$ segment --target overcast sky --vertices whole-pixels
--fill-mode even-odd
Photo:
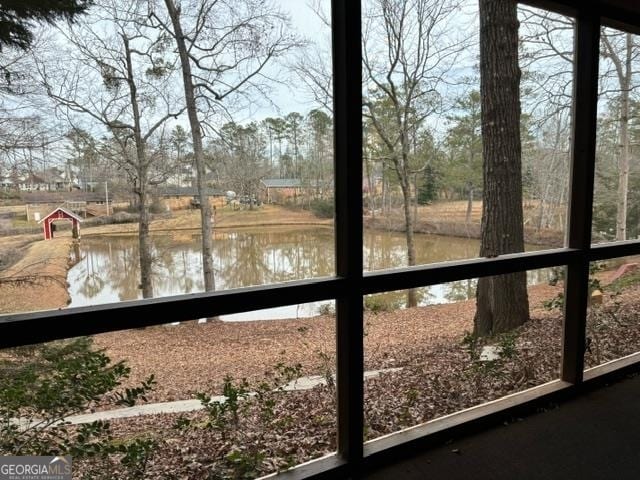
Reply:
[[[258,121],[270,116],[283,116],[293,111],[306,114],[310,109],[320,107],[313,101],[311,93],[305,86],[283,63],[293,63],[296,54],[291,53],[279,62],[272,62],[265,71],[269,77],[277,79],[281,82],[274,84],[268,99],[256,97],[253,105],[246,110],[234,112],[234,120],[239,123]],[[319,4],[325,13],[329,14],[330,0],[273,0],[282,11],[290,15],[292,32],[309,42],[314,43],[329,55],[330,49],[330,30],[318,17],[311,5]],[[478,46],[472,42],[458,59],[453,67],[446,74],[446,80],[441,86],[443,96],[452,99],[469,90],[478,88],[477,74]],[[464,32],[471,34],[477,31],[477,0],[463,0],[463,7],[446,27],[448,33]],[[431,115],[427,122],[430,128],[437,136],[445,131],[448,123],[447,115]],[[188,119],[184,116],[172,124],[177,123],[188,129]],[[84,127],[92,131],[91,119],[83,118]],[[474,78],[472,82],[460,82],[464,78]]]
[[[279,65],[274,65],[270,70],[270,75],[283,80],[287,85],[275,85],[272,100],[276,107],[270,105],[266,105],[264,101],[259,102],[263,105],[244,115],[246,120],[259,120],[271,116],[285,115],[290,112],[295,111],[304,114],[311,109],[319,106],[313,102],[311,94],[292,74]],[[330,51],[330,46],[328,42],[330,37],[330,31],[322,22],[311,7],[313,3],[308,0],[275,0],[282,10],[291,16],[291,24],[299,36]],[[329,13],[330,0],[321,0],[321,6]]]

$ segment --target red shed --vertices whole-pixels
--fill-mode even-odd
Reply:
[[[54,233],[53,223],[60,220],[71,221],[72,223],[72,234],[73,238],[80,238],[80,224],[82,220],[79,216],[63,208],[58,207],[38,222],[39,223],[43,223],[45,240],[50,239],[54,237],[53,231]]]

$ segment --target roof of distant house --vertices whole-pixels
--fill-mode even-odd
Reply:
[[[20,183],[29,184],[42,184],[47,183],[44,178],[40,175],[34,174],[28,174],[20,178]]]
[[[64,183],[65,181],[63,174],[65,174],[61,170],[55,167],[51,167],[42,172],[34,173],[28,173],[25,175],[18,177],[19,182],[22,183],[41,184]]]
[[[199,195],[197,187],[189,187],[167,186],[163,187],[159,187],[157,191],[160,196],[194,196],[194,197]],[[225,192],[219,189],[207,188],[205,192],[207,196],[224,196]]]
[[[290,178],[286,178],[282,179],[264,179],[261,181],[264,186],[268,188],[291,188],[302,187],[302,183],[300,179]]]
[[[22,200],[28,203],[60,203],[66,201],[103,202],[106,198],[105,194],[100,192],[85,192],[81,191],[59,192],[54,192],[40,191],[38,192],[25,192],[21,193]]]

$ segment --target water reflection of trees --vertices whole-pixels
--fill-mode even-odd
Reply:
[[[217,239],[215,250],[219,270],[218,275],[225,288],[266,284],[298,279],[332,275],[334,271],[333,236],[330,230],[310,231],[270,231],[263,232],[243,231],[230,233],[226,239]]]
[[[96,269],[96,263],[98,262],[97,255],[93,252],[89,252],[84,258],[84,263],[85,263],[81,278],[80,285],[81,283],[80,291],[86,298],[93,298],[101,292],[104,287],[104,279],[101,270]]]
[[[334,275],[334,237],[332,229],[320,229],[280,230],[245,230],[216,232],[214,263],[220,288],[224,289],[281,282],[291,280]],[[72,294],[87,300],[94,299],[102,294],[107,301],[136,299],[141,297],[139,286],[138,241],[133,236],[86,237],[81,243],[82,260],[68,272]],[[202,270],[199,236],[183,235],[179,236],[152,236],[152,278],[155,295],[160,296],[203,291]],[[406,252],[402,235],[385,232],[365,232],[364,239],[365,266],[370,270],[403,266]],[[475,256],[478,241],[442,237],[420,236],[416,240],[418,259],[423,263]],[[442,303],[469,299],[475,295],[475,279],[418,289],[419,304]],[[546,282],[550,278],[547,269],[528,272],[529,284]],[[391,305],[402,304],[403,292],[393,292],[382,295]]]
[[[396,290],[377,294],[369,295],[370,300],[365,300],[365,308],[375,309],[375,308],[383,304],[384,310],[392,310],[405,308],[407,301],[407,290]],[[420,306],[436,303],[440,303],[437,298],[432,292],[430,287],[415,288],[417,303]],[[374,306],[370,307],[372,303]]]
[[[474,297],[477,283],[477,279],[469,279],[446,284],[445,293],[445,297],[448,302],[454,302],[466,300]]]
[[[365,231],[363,256],[365,268],[370,271],[374,270],[400,267],[407,265],[406,241],[402,235],[381,231]],[[478,256],[479,250],[479,241],[472,239],[453,237],[446,237],[431,235],[420,235],[415,237],[417,264],[425,264],[452,260],[473,258]]]
[[[127,300],[139,298],[139,278],[138,245],[135,237],[109,237],[100,239],[94,238],[82,240],[81,247],[84,253],[85,261],[72,269],[73,272],[81,266],[84,273],[84,280],[78,291],[87,298],[94,298],[106,288],[116,293],[119,300]],[[96,283],[97,276],[101,281]]]
[[[215,265],[219,279],[219,288],[231,288],[279,282],[290,280],[330,275],[334,273],[333,235],[330,229],[304,231],[277,231],[269,232],[243,231],[220,234],[214,249]],[[117,294],[119,301],[140,298],[137,257],[138,247],[135,237],[121,236],[84,239],[81,246],[86,260],[73,268],[69,275],[73,291],[86,299],[95,298],[100,292],[110,290]],[[157,296],[204,291],[201,276],[202,264],[197,237],[177,242],[169,236],[153,236],[152,241],[152,282]]]

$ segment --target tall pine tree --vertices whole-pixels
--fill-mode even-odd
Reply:
[[[504,254],[524,251],[520,122],[521,112],[519,90],[521,73],[518,63],[518,32],[517,3],[512,0],[479,0],[480,30],[481,114],[483,143],[483,202],[480,257],[492,257]],[[474,334],[479,337],[508,331],[527,321],[529,317],[526,272],[480,278],[476,293],[477,309],[474,321]]]

